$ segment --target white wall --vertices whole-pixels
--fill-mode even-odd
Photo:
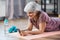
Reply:
[[[0,0],[0,17],[4,17],[5,15],[5,1],[2,1]]]
[[[29,3],[31,1],[36,1],[34,0],[26,0],[26,3]]]

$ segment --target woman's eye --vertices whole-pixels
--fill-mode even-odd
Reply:
[[[29,12],[29,14],[32,14],[34,12]]]

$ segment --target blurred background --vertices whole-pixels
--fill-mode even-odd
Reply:
[[[39,3],[41,7],[40,6],[41,10],[42,10],[46,12],[47,12],[47,13],[49,16],[58,17],[60,13],[60,0],[0,0],[0,20],[3,19],[1,17],[8,17],[8,19],[12,19],[21,18],[27,18],[27,16],[25,12],[24,13],[24,8],[27,3],[31,1],[37,1],[37,3]]]
[[[28,17],[24,11],[24,9],[25,5],[31,1],[35,1],[39,4],[40,4],[41,11],[42,10],[46,12],[47,12],[47,14],[51,17],[60,17],[60,0],[0,0],[0,40],[19,40],[19,39],[6,37],[8,38],[6,39],[4,35],[5,30],[7,30],[13,25],[14,25],[20,29],[23,30],[27,28],[28,27],[27,23],[28,25]],[[40,40],[58,40],[56,39],[60,40],[60,36],[55,36],[57,37],[49,38],[43,38]],[[7,18],[8,18],[9,22],[8,20],[8,25],[10,26],[5,27],[4,24],[4,19]],[[4,28],[5,28],[5,29],[4,30]]]

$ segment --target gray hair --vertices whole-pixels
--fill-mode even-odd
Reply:
[[[24,11],[27,12],[32,12],[37,11],[41,11],[40,5],[38,3],[34,2],[30,2],[25,6]]]

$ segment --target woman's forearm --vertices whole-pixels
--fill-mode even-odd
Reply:
[[[24,29],[26,30],[21,30],[24,31],[33,31],[29,29]]]
[[[28,33],[34,35],[43,33],[44,32],[38,31],[27,31]]]

